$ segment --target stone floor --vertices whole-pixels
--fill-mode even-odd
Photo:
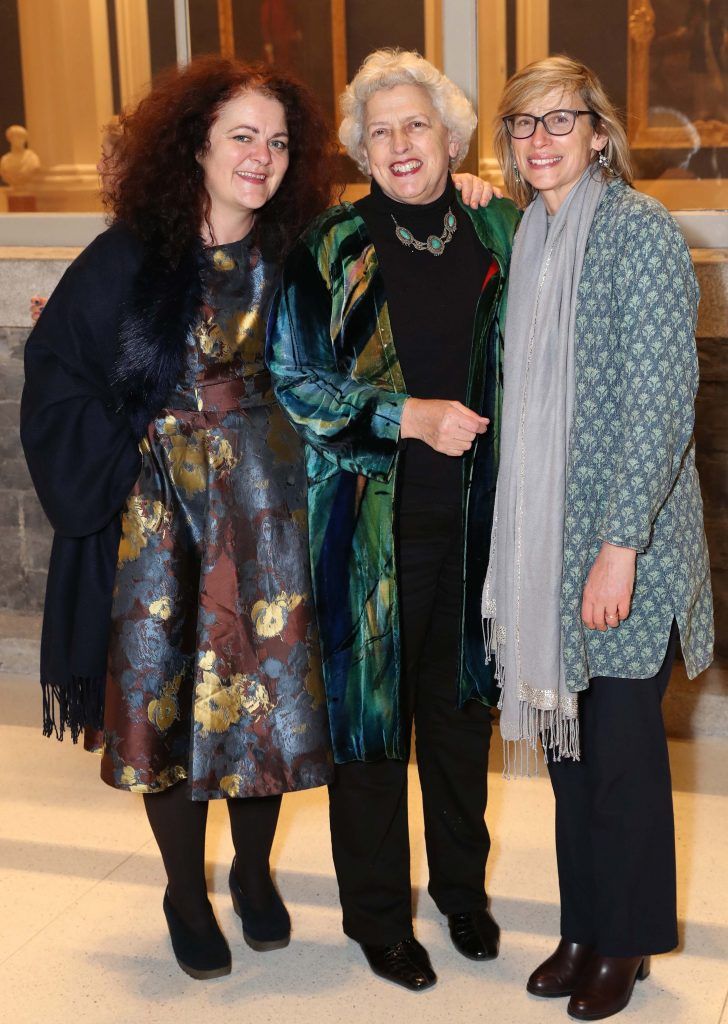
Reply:
[[[212,900],[234,953],[233,975],[210,982],[195,982],[180,972],[172,959],[161,909],[163,871],[138,797],[115,792],[100,783],[94,757],[71,745],[42,738],[38,729],[39,695],[34,677],[6,671],[10,665],[37,656],[37,621],[4,619],[14,635],[14,654],[5,647],[5,671],[0,677],[0,959],[1,1019],[9,1024],[161,1024],[267,1022],[382,1024],[391,1021],[446,1024],[549,1024],[567,1019],[564,1001],[540,1001],[524,993],[525,976],[554,946],[559,923],[552,835],[553,800],[546,777],[509,783],[502,780],[496,743],[491,774],[488,819],[494,841],[488,872],[493,909],[505,932],[498,962],[478,966],[459,957],[449,944],[443,923],[427,893],[417,773],[411,775],[412,867],[418,910],[417,934],[428,947],[440,979],[436,989],[415,996],[371,976],[357,947],[342,935],[328,836],[326,793],[321,790],[286,797],[274,851],[277,878],[294,920],[294,938],[288,950],[258,955],[243,944],[225,885],[232,854],[224,805],[214,801],[210,814],[208,865]],[[639,986],[620,1020],[656,1024],[728,1024],[728,738],[671,741],[677,823],[681,949],[654,962],[651,978]]]

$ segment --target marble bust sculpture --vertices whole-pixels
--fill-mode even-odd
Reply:
[[[40,168],[40,160],[37,154],[32,150],[27,148],[28,131],[20,125],[12,125],[5,131],[5,136],[10,145],[10,150],[0,158],[0,177],[16,191],[22,191],[27,185]]]

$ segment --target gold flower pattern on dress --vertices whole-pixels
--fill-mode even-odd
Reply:
[[[250,681],[244,698],[243,703],[246,713],[255,718],[267,715],[272,710],[274,706],[269,693],[265,686],[261,682]]]
[[[298,594],[288,595],[283,591],[273,601],[259,600],[252,606],[251,615],[258,636],[270,638],[279,635],[285,627],[288,619],[288,613],[295,609],[301,602],[302,596]]]
[[[220,789],[227,797],[240,797],[245,795],[243,787],[243,778],[238,774],[232,774],[223,777],[220,781]]]
[[[151,602],[149,605],[149,611],[150,615],[166,620],[170,617],[172,610],[170,597],[165,595],[161,598]]]
[[[147,709],[147,713],[150,723],[161,733],[165,733],[179,717],[179,711],[178,694],[181,686],[182,678],[181,673],[165,684],[159,697],[150,701]]]
[[[130,788],[134,786],[137,781],[137,771],[130,765],[124,765],[119,778],[121,785]]]
[[[238,722],[243,714],[255,717],[267,714],[273,707],[270,695],[264,685],[241,673],[236,673],[226,680],[222,680],[212,669],[215,659],[214,652],[208,652],[200,662],[200,666],[206,666],[202,672],[202,682],[197,684],[195,693],[194,720],[199,726],[203,736],[226,732],[230,726]]]
[[[118,555],[118,560],[120,564],[137,558],[140,552],[147,544],[150,535],[158,531],[165,519],[165,509],[160,501],[149,501],[138,495],[133,495],[128,501],[122,517],[122,533]]]
[[[200,344],[205,354],[216,359],[219,363],[228,363],[241,356],[248,364],[262,366],[262,350],[264,343],[264,325],[261,326],[257,311],[241,311],[233,314],[225,324],[208,321],[203,325]]]
[[[218,470],[228,470],[232,469],[236,462],[231,443],[227,440],[214,434],[210,441],[208,449],[208,460],[213,469]]]
[[[197,660],[202,677],[202,682],[196,686],[196,699],[202,704],[212,703],[225,709],[225,713],[237,714],[237,706],[249,715],[264,714],[270,711],[273,705],[266,687],[242,673],[235,673],[225,681],[214,671],[217,659],[214,651],[208,651]],[[209,731],[225,731],[217,727]],[[218,716],[218,723],[222,720]]]
[[[197,685],[194,709],[194,723],[200,726],[201,735],[205,737],[212,733],[222,733],[227,731],[231,725],[237,723],[244,711],[244,702],[245,689],[243,684],[230,682],[227,686],[223,686],[218,679],[217,686],[209,679]],[[212,677],[215,673],[207,673],[207,677]]]
[[[218,249],[212,253],[212,261],[216,269],[226,272],[236,269],[236,264],[234,259],[222,249]]]
[[[332,763],[313,610],[305,529],[305,472],[296,435],[275,405],[263,359],[265,327],[279,271],[246,242],[218,248],[211,255],[203,311],[188,341],[180,383],[160,415],[151,423],[142,450],[142,472],[125,508],[112,615],[102,773],[109,785],[150,794],[186,779],[192,799],[259,796],[325,784],[331,780]]]

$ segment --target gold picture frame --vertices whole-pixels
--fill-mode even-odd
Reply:
[[[629,0],[628,15],[628,115],[627,120],[629,143],[634,148],[658,149],[693,148],[698,137],[701,148],[728,147],[728,121],[715,118],[690,118],[688,110],[685,125],[657,126],[649,124],[650,94],[651,48],[656,35],[656,12],[651,0]]]
[[[331,54],[332,92],[334,99],[334,108],[333,112],[338,127],[339,116],[335,99],[343,90],[347,83],[346,0],[329,0],[331,27],[332,50]],[[217,14],[219,45],[219,51],[222,56],[234,59],[236,52],[234,14],[232,0],[217,0]]]

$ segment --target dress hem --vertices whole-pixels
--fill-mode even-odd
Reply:
[[[198,803],[215,799],[224,799],[251,798],[282,795],[289,792],[296,792],[325,787],[333,782],[334,774],[333,769],[328,769],[313,777],[315,781],[303,781],[278,788],[273,786],[262,791],[254,789],[233,793],[224,791],[220,789],[202,791],[193,788],[190,799]],[[115,780],[111,780],[101,771],[101,780],[112,789],[143,795],[163,792],[175,785],[188,782],[188,777],[186,773],[164,784],[150,784],[142,783],[120,784]]]

